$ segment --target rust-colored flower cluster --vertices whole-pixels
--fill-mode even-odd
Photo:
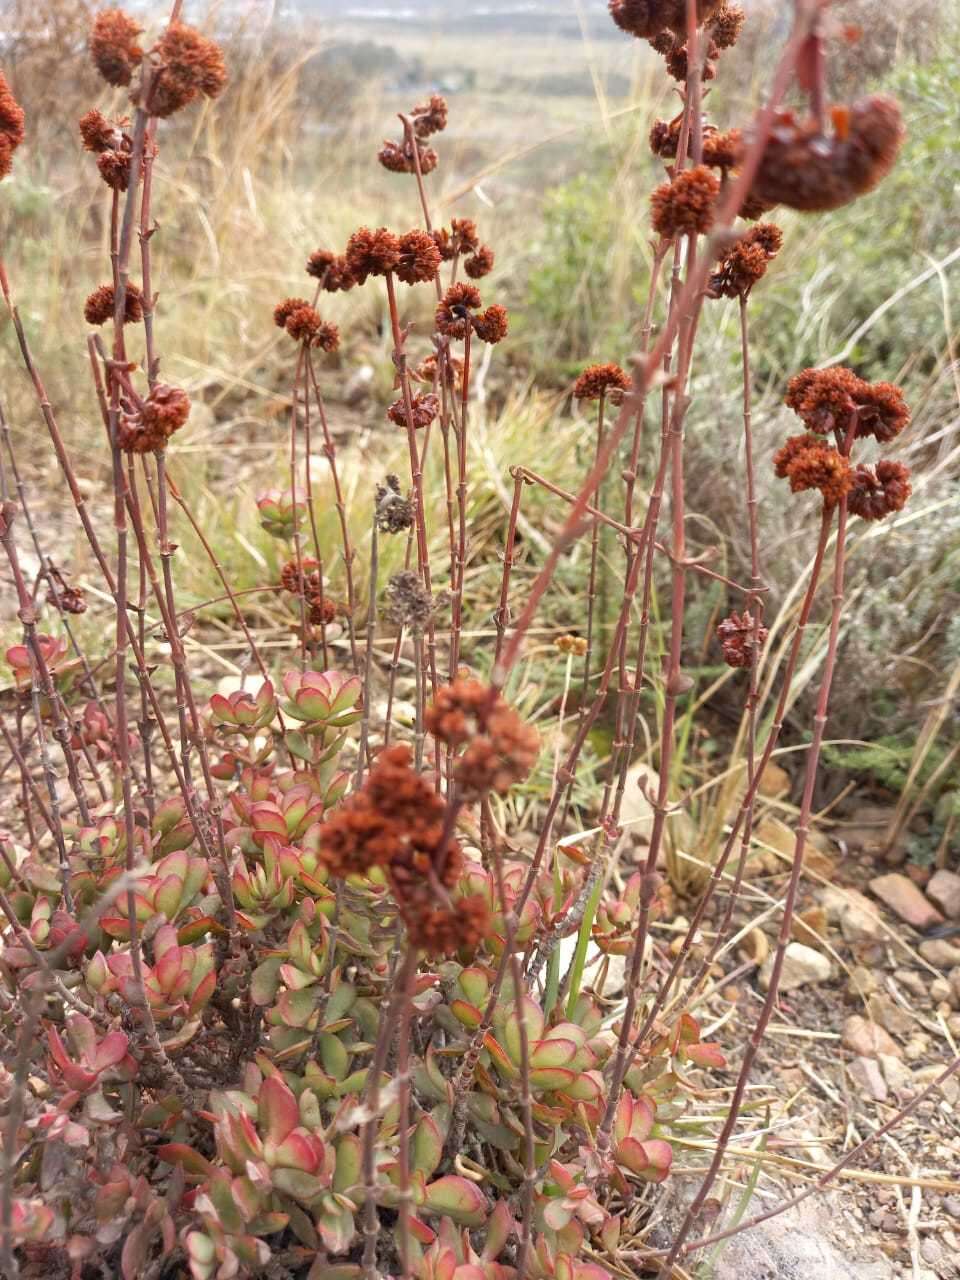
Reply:
[[[99,326],[113,319],[115,295],[113,286],[108,284],[101,286],[87,297],[83,313],[88,324]],[[143,319],[143,296],[139,286],[128,281],[124,297],[124,323],[137,323]]]
[[[454,776],[466,798],[475,799],[492,790],[501,796],[526,778],[535,764],[539,753],[540,742],[539,733],[497,694],[492,695],[489,687],[476,680],[460,679],[438,690],[435,700],[425,713],[425,726],[436,738],[455,749],[466,744],[466,748],[456,761]]]
[[[441,362],[445,370],[447,386],[458,396],[462,395],[464,367],[462,360],[447,351],[442,363],[434,353],[424,358],[412,372],[412,377],[417,381],[435,386],[439,385],[441,375]]]
[[[741,148],[742,136],[739,129],[722,131],[710,124],[705,123],[702,130],[702,163],[707,166],[727,171],[736,163]],[[669,121],[657,120],[651,128],[649,142],[652,151],[662,159],[671,160],[676,158],[682,124],[682,114]]]
[[[375,497],[375,511],[377,528],[381,533],[394,534],[409,530],[414,524],[414,511],[412,502],[402,494],[398,476],[392,473],[386,475],[384,484],[376,486]]]
[[[585,638],[571,634],[563,634],[554,640],[554,646],[561,654],[572,656],[585,656],[587,649],[587,643]]]
[[[385,140],[378,156],[379,163],[390,172],[412,174],[419,170],[421,174],[428,174],[436,168],[439,160],[436,150],[423,144],[425,139],[444,130],[447,124],[448,108],[446,100],[440,95],[434,93],[427,103],[414,107],[410,113],[412,128],[412,139],[405,129],[400,141]]]
[[[190,401],[187,393],[180,388],[164,384],[157,384],[136,413],[124,416],[118,427],[117,443],[123,452],[142,453],[154,452],[165,448],[169,438],[187,422],[190,412]]]
[[[383,276],[396,269],[400,254],[399,238],[384,227],[375,231],[362,226],[350,236],[345,253],[346,266],[358,284],[362,285],[370,275]]]
[[[685,234],[707,234],[713,226],[716,202],[720,187],[719,179],[705,164],[680,171],[673,179],[658,186],[651,195],[653,229],[666,240]]]
[[[912,491],[909,479],[910,471],[906,465],[892,460],[879,460],[874,468],[861,464],[854,469],[853,486],[848,497],[848,507],[851,513],[872,521],[883,519],[888,515],[903,509]]]
[[[399,237],[398,246],[399,251],[395,271],[397,278],[409,285],[428,282],[434,279],[440,266],[441,259],[440,252],[432,236],[422,230],[412,230]]]
[[[411,398],[412,424],[415,429],[421,429],[426,427],[435,420],[440,410],[440,402],[438,397],[434,392],[414,394]],[[390,420],[400,426],[404,427],[408,426],[408,418],[404,399],[401,397],[392,403],[387,410],[387,415]]]
[[[155,116],[166,117],[188,105],[201,95],[211,99],[218,97],[227,83],[227,74],[222,51],[216,43],[195,29],[182,23],[173,23],[166,30],[157,47],[157,53],[161,62],[161,69],[152,83],[147,110]]]
[[[440,228],[432,232],[443,262],[463,258],[465,273],[472,279],[479,279],[490,273],[494,266],[495,256],[491,247],[481,242],[475,222],[467,218],[456,218],[452,220],[450,228]]]
[[[816,435],[797,435],[789,438],[773,457],[776,476],[788,480],[792,493],[814,489],[820,491],[826,507],[833,507],[849,493],[853,485],[853,470],[847,457]]]
[[[469,329],[473,330],[479,339],[490,344],[496,344],[506,336],[508,329],[508,316],[505,308],[499,304],[493,304],[480,313],[482,302],[481,296],[476,286],[464,282],[452,285],[445,293],[436,310],[435,319],[437,330],[448,337],[464,340]]]
[[[378,866],[386,871],[412,944],[434,954],[450,954],[461,949],[474,950],[489,926],[489,910],[483,898],[452,899],[451,895],[464,865],[461,847],[448,828],[446,803],[412,765],[410,749],[402,744],[381,750],[363,785],[322,826],[320,856],[334,876],[361,875]]]
[[[274,308],[274,319],[277,326],[283,328],[292,339],[309,347],[318,348],[327,352],[336,351],[339,345],[339,331],[336,325],[323,320],[316,310],[305,298],[288,298]]]
[[[639,38],[651,39],[667,29],[681,36],[686,32],[687,18],[687,0],[609,0],[609,9],[612,19],[620,29]],[[723,7],[723,0],[697,0],[697,19],[702,23],[714,17]]]
[[[357,282],[350,271],[344,255],[338,255],[329,250],[319,249],[309,256],[306,266],[307,275],[317,280],[324,291],[333,293],[352,289]]]
[[[846,431],[856,411],[856,437],[874,436],[880,442],[888,442],[900,434],[910,422],[910,411],[898,386],[887,382],[869,384],[847,367],[833,367],[825,369],[805,369],[789,381],[785,402],[801,419],[808,430],[824,434],[833,431]]]
[[[328,625],[347,610],[345,605],[332,599],[324,593],[321,564],[314,557],[301,557],[299,565],[294,558],[283,565],[280,576],[281,587],[295,597],[303,597],[307,606],[309,621],[314,625]]]
[[[752,196],[768,205],[781,204],[803,211],[825,211],[838,208],[873,189],[892,168],[906,134],[898,102],[888,95],[875,95],[831,110],[833,133],[824,134],[815,119],[799,120],[794,112],[785,110],[778,113],[751,187]],[[748,133],[743,139],[742,154],[746,153],[751,141]]]
[[[24,112],[16,101],[4,76],[0,72],[0,180],[11,172],[13,155],[24,139],[25,133],[24,127],[25,119]]]
[[[143,28],[122,9],[106,9],[98,13],[94,20],[89,43],[90,53],[95,66],[105,81],[112,86],[120,87],[129,85],[135,70],[143,60],[143,50],[136,41]]]
[[[745,611],[742,615],[734,612],[717,625],[717,635],[722,647],[724,661],[731,667],[740,668],[749,668],[756,664],[760,651],[768,638],[768,629],[758,624],[749,611]]]
[[[782,246],[783,237],[780,228],[772,223],[761,222],[756,224],[733,244],[720,260],[717,271],[710,275],[708,290],[711,297],[746,297],[757,282],[765,275],[769,262],[775,258]]]
[[[573,390],[573,397],[578,400],[598,400],[602,397],[613,397],[628,390],[630,386],[630,378],[620,366],[612,363],[590,365],[582,371],[576,380]]]
[[[93,109],[82,116],[79,122],[79,129],[84,148],[97,156],[97,167],[105,183],[114,190],[125,191],[129,185],[131,169],[132,138],[123,127],[126,121],[111,123],[100,111]],[[155,143],[152,151],[156,154]]]

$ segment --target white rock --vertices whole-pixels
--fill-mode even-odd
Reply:
[[[780,991],[790,991],[804,986],[829,981],[833,975],[833,966],[828,958],[813,948],[797,942],[792,942],[786,947],[779,986]],[[769,988],[776,953],[772,951],[764,963],[760,973],[760,985],[765,991]]]

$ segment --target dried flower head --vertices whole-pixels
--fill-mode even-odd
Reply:
[[[82,116],[78,123],[80,133],[85,150],[95,153],[100,153],[118,148],[121,140],[121,130],[107,120],[99,110],[93,109]]]
[[[861,99],[847,107],[832,109],[833,133],[824,135],[815,119],[799,121],[793,111],[778,112],[751,188],[751,195],[768,204],[781,203],[802,211],[825,211],[838,208],[873,189],[892,168],[906,134],[898,102],[885,94]],[[751,144],[748,135],[744,136],[743,151]]]
[[[541,741],[537,730],[526,723],[500,696],[478,681],[459,678],[452,684],[439,689],[433,703],[426,709],[424,721],[429,732],[453,748],[468,744],[456,761],[455,776],[466,798],[475,799],[491,789],[504,796],[513,785],[525,779],[536,762]]]
[[[190,103],[199,95],[214,99],[221,93],[226,84],[227,74],[222,51],[216,43],[195,29],[181,23],[173,23],[166,30],[158,46],[158,54],[162,62],[162,67],[151,88],[149,106],[150,113],[165,118]]]
[[[856,398],[858,411],[857,437],[872,435],[880,442],[888,442],[901,433],[909,424],[911,416],[901,388],[888,382],[863,383]]]
[[[311,306],[307,299],[299,298],[288,298],[275,306],[273,314],[275,324],[280,328],[285,328],[288,319],[293,312],[304,307]]]
[[[414,107],[411,113],[415,133],[421,139],[442,131],[446,128],[448,120],[448,105],[445,98],[438,94],[432,94],[428,102]]]
[[[409,285],[430,281],[435,278],[441,262],[440,252],[432,236],[425,231],[411,230],[399,238],[399,254],[395,269],[397,278]]]
[[[686,44],[677,42],[664,56],[665,69],[670,76],[681,84],[685,84],[689,75],[689,67],[688,52]],[[715,79],[717,73],[716,60],[720,50],[709,40],[701,65],[701,81],[709,81]]]
[[[136,21],[121,9],[107,9],[98,13],[94,19],[89,46],[94,65],[107,83],[114,86],[125,86],[130,84],[134,70],[142,61],[143,51],[135,40],[142,30]]]
[[[379,163],[390,172],[408,174],[416,173],[418,159],[420,172],[426,176],[436,168],[439,161],[439,155],[433,148],[422,146],[418,143],[415,151],[406,140],[400,143],[389,140],[385,140],[377,156]]]
[[[105,150],[97,157],[97,167],[106,185],[117,191],[126,191],[129,185],[131,166],[131,156],[129,152],[120,150]]]
[[[316,250],[309,258],[306,265],[306,273],[320,282],[321,288],[328,292],[346,291],[352,288],[356,282],[347,266],[345,257],[328,250]]]
[[[299,566],[295,558],[282,565],[280,576],[281,587],[290,594],[298,596],[321,591],[320,562],[311,557],[301,557]]]
[[[613,391],[627,391],[630,386],[630,378],[619,365],[612,363],[590,365],[583,370],[574,384],[573,397],[578,400],[597,400]]]
[[[401,570],[389,579],[386,587],[387,605],[386,612],[388,617],[395,625],[421,629],[426,626],[436,607],[434,599],[424,586],[417,573],[411,570]]]
[[[491,922],[491,910],[485,898],[478,894],[454,900],[449,907],[435,902],[425,903],[421,909],[408,913],[407,927],[410,943],[433,957],[451,956],[459,952],[474,953],[485,937],[489,935]]]
[[[493,270],[495,259],[494,252],[490,246],[481,243],[474,252],[464,260],[464,270],[466,275],[472,279],[478,279],[487,275]]]
[[[462,395],[464,366],[462,360],[454,356],[448,351],[441,363],[436,354],[425,357],[417,366],[412,375],[417,381],[439,386],[440,376],[440,366],[442,362],[446,374],[446,380],[448,387],[455,391],[458,396]]]
[[[330,352],[337,350],[339,343],[339,331],[336,325],[324,321],[317,311],[308,303],[291,310],[285,320],[284,328],[291,338],[310,347],[317,348]]]
[[[11,170],[13,155],[24,139],[25,133],[24,125],[25,119],[24,112],[16,101],[4,76],[0,72],[0,178],[7,176]]]
[[[626,32],[640,38],[652,39],[665,29],[669,29],[679,34],[685,33],[687,20],[687,0],[608,0],[609,11],[616,25]],[[722,0],[697,0],[697,18],[700,23],[712,18],[721,7]]]
[[[856,435],[861,438],[872,434],[882,443],[895,438],[910,422],[910,412],[899,386],[885,382],[869,384],[845,366],[825,369],[807,369],[794,376],[789,383],[785,402],[801,418],[808,429],[822,433],[846,429],[852,414],[857,413]]]
[[[102,285],[87,297],[84,308],[84,315],[87,322],[92,325],[101,325],[113,319],[115,295],[113,285]],[[140,288],[132,282],[127,282],[124,300],[124,323],[137,323],[143,319],[143,300]]]
[[[348,270],[361,286],[370,275],[382,276],[396,269],[400,255],[400,243],[396,235],[384,228],[374,231],[362,226],[351,235],[346,248],[345,259]]]
[[[774,456],[774,467],[778,477],[788,479],[792,493],[816,488],[822,495],[826,506],[832,507],[851,491],[853,480],[853,471],[849,460],[836,449],[815,435],[791,436]]]
[[[554,645],[561,654],[577,656],[584,656],[587,651],[587,642],[585,638],[571,634],[565,634],[555,638]]]
[[[491,345],[499,343],[506,337],[508,330],[508,314],[506,309],[503,305],[495,303],[489,306],[480,314],[473,317],[472,323],[475,334],[481,341]]]
[[[711,275],[709,282],[709,294],[714,297],[747,297],[754,285],[765,275],[768,264],[777,254],[782,244],[782,231],[773,223],[758,223],[734,243],[722,257],[717,271]]]
[[[736,44],[742,31],[746,16],[744,11],[739,5],[724,3],[711,20],[709,24],[709,32],[713,41],[720,50],[729,48]]]
[[[902,510],[911,494],[910,473],[909,468],[903,464],[892,460],[880,460],[873,469],[861,464],[854,469],[853,486],[849,494],[848,505],[850,512],[867,520],[879,520],[894,512]]]
[[[308,597],[308,619],[312,625],[327,626],[335,620],[342,607],[328,597],[320,593],[314,593]]]
[[[419,393],[411,397],[412,424],[415,429],[424,428],[434,421],[440,411],[440,402],[438,396],[434,393]],[[387,411],[387,415],[390,420],[400,426],[405,427],[409,424],[404,399],[401,397],[391,404]]]
[[[414,519],[414,511],[412,502],[402,494],[399,479],[395,474],[388,474],[385,478],[385,484],[376,486],[375,499],[375,508],[377,529],[383,533],[394,534],[406,531],[413,527]]]
[[[761,200],[752,190],[747,195],[742,202],[738,216],[749,221],[755,221],[762,218],[776,207],[776,201]],[[735,173],[731,177],[736,178]]]
[[[681,171],[671,180],[657,187],[651,197],[654,229],[663,237],[670,239],[683,234],[705,234],[713,227],[714,209],[720,185],[718,179],[705,164]]]
[[[441,333],[453,338],[462,339],[466,337],[467,330],[473,319],[472,312],[482,305],[481,295],[475,286],[461,282],[450,287],[446,292],[436,310],[435,317],[436,328]]]
[[[758,624],[749,611],[745,611],[742,616],[735,612],[720,622],[717,627],[717,636],[722,646],[724,660],[729,666],[739,668],[749,668],[756,664],[760,650],[768,638],[768,629]]]
[[[189,417],[190,409],[190,399],[182,389],[164,384],[158,384],[143,403],[137,413],[124,416],[118,425],[117,442],[122,451],[132,453],[148,453],[164,449],[171,436],[185,424]]]

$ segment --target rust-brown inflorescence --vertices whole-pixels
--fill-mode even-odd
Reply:
[[[639,38],[652,39],[666,29],[681,35],[687,31],[687,0],[608,0],[609,11],[616,25],[622,30]],[[697,21],[702,23],[714,17],[722,8],[723,0],[697,0]]]
[[[756,664],[760,651],[768,638],[768,629],[758,624],[749,611],[745,610],[742,615],[734,612],[720,622],[717,627],[717,635],[722,647],[724,661],[731,667],[740,668],[749,668]]]
[[[879,460],[874,468],[861,464],[856,467],[853,476],[853,486],[848,499],[849,511],[864,519],[874,521],[882,519],[888,515],[903,509],[911,494],[910,471],[906,465],[893,460]]]
[[[768,265],[778,253],[782,245],[782,233],[779,227],[772,223],[761,222],[752,227],[731,246],[720,260],[717,269],[709,278],[708,291],[711,297],[747,297],[754,285],[766,274]]]
[[[363,285],[369,276],[383,276],[396,270],[400,256],[400,242],[397,236],[384,227],[374,231],[366,227],[361,227],[350,236],[345,253],[345,261],[348,270],[359,285]]]
[[[466,799],[476,799],[491,790],[502,796],[527,777],[537,760],[540,744],[539,733],[497,694],[493,695],[489,687],[476,680],[458,679],[452,684],[439,689],[434,701],[425,713],[425,724],[429,732],[452,748],[467,747],[456,761],[454,776]]]
[[[572,394],[576,400],[598,400],[602,396],[609,396],[613,393],[628,391],[630,384],[630,378],[618,364],[610,363],[590,365],[582,371],[576,380]]]
[[[105,9],[98,13],[94,20],[89,43],[90,53],[95,66],[105,81],[113,87],[129,86],[135,70],[142,60],[144,52],[136,41],[143,28],[122,9]]]
[[[776,475],[788,480],[792,493],[814,489],[820,492],[827,507],[834,507],[853,488],[853,470],[847,457],[816,435],[797,435],[789,438],[773,457]]]
[[[801,419],[808,430],[823,433],[846,430],[856,411],[856,437],[874,436],[878,441],[886,443],[898,436],[910,423],[910,411],[898,386],[889,382],[868,383],[847,367],[837,366],[824,369],[804,369],[789,381],[785,402]]]
[[[25,118],[23,110],[16,101],[4,76],[0,72],[0,179],[8,175],[11,169],[13,154],[23,141],[25,134]]]
[[[411,397],[412,425],[415,429],[421,429],[430,425],[436,418],[440,410],[439,396],[432,392],[415,394]],[[387,417],[397,425],[405,427],[409,425],[405,402],[402,397],[392,403],[387,410]]]
[[[113,286],[108,284],[101,286],[89,295],[85,303],[84,314],[87,323],[94,325],[101,325],[113,319],[115,295]],[[124,323],[137,323],[143,319],[143,298],[140,286],[128,281],[124,297]]]
[[[187,393],[180,388],[165,384],[157,384],[137,412],[123,416],[118,427],[117,442],[122,451],[133,453],[155,452],[164,448],[171,436],[185,424],[189,417],[191,405]]]
[[[145,104],[150,113],[164,118],[188,105],[201,95],[212,99],[218,97],[227,83],[227,73],[222,51],[216,43],[195,29],[182,23],[173,23],[166,30],[156,49],[162,66],[151,88],[149,102]]]
[[[666,240],[684,234],[707,234],[713,226],[716,200],[720,189],[720,181],[706,164],[680,171],[673,179],[658,186],[651,195],[654,230]]]
[[[336,254],[331,250],[319,249],[309,256],[306,266],[306,273],[319,282],[322,289],[327,292],[335,292],[346,291],[354,287],[356,281],[347,265],[345,256]]]

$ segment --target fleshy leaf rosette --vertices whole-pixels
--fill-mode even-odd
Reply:
[[[328,729],[345,728],[357,722],[361,715],[359,707],[363,686],[358,678],[334,670],[326,672],[306,671],[289,671],[282,678],[287,698],[282,711],[305,725],[305,732],[318,732]]]

